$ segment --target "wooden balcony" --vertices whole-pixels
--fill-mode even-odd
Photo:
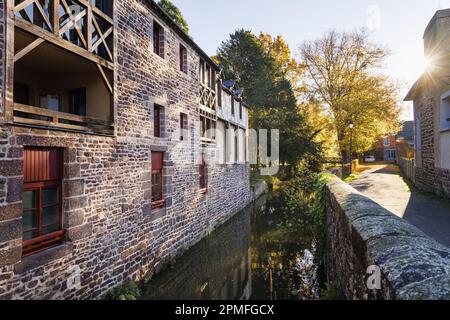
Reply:
[[[14,123],[32,126],[45,127],[51,129],[57,129],[75,131],[86,133],[106,135],[110,136],[114,134],[114,126],[112,122],[61,112],[15,103],[14,106]]]
[[[91,0],[53,0],[46,3],[39,0],[25,0],[21,1],[15,1],[15,5],[11,9],[14,15],[14,26],[28,32],[39,38],[26,49],[32,49],[44,40],[64,48],[80,55],[109,69],[113,69],[113,40],[114,23],[112,17],[112,7],[113,1],[105,2],[104,8],[100,8],[94,5]]]
[[[216,92],[212,89],[201,83],[200,88],[200,105],[207,108],[208,111],[215,111],[216,109]]]

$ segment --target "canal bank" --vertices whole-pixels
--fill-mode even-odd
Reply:
[[[163,270],[142,286],[142,299],[171,300],[223,300],[239,300],[318,299],[320,288],[320,269],[315,260],[316,246],[314,235],[311,228],[304,228],[296,217],[300,213],[283,214],[279,197],[269,194],[258,199],[177,259],[173,261]]]
[[[109,299],[134,298],[153,300],[167,299],[184,300],[193,300],[244,299],[271,300],[300,299],[307,300],[319,298],[323,275],[320,241],[316,234],[316,229],[309,220],[310,215],[303,204],[299,206],[299,199],[289,199],[290,195],[298,194],[289,182],[286,186],[259,197],[243,210],[228,220],[191,248],[165,264],[157,273],[149,274],[140,282],[139,287],[132,285],[119,287],[108,295]],[[255,195],[261,195],[262,188],[255,188]],[[133,293],[126,297],[129,292]]]

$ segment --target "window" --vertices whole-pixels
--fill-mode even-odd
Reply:
[[[445,130],[450,129],[450,91],[447,92],[441,96],[440,117],[440,128],[441,130]]]
[[[184,46],[180,44],[179,56],[180,60],[180,71],[181,71],[187,74],[188,73],[187,58],[187,50]]]
[[[421,123],[420,113],[417,111],[415,114],[415,132],[414,130],[415,138],[415,147],[418,149],[416,150],[421,150],[422,142]]]
[[[209,143],[213,143],[216,139],[216,121],[206,117],[200,116],[200,136],[203,141]]]
[[[46,249],[62,242],[64,234],[62,227],[62,191],[63,154],[62,149],[54,148],[25,148],[24,153],[24,180],[23,203],[23,255],[26,256]]]
[[[205,82],[205,61],[202,59],[200,59],[200,68],[199,72],[200,73],[199,75],[200,81],[203,85]]]
[[[199,180],[200,190],[204,192],[206,192],[207,188],[207,169],[205,159],[204,151],[201,151],[200,159],[199,172]]]
[[[155,104],[154,107],[154,136],[157,137],[162,137],[161,122],[162,109],[164,109],[160,106]]]
[[[164,152],[151,152],[152,170],[151,178],[152,188],[152,209],[163,208],[165,203],[163,196],[163,166]]]
[[[235,160],[234,158],[235,163],[238,163],[239,159],[239,145],[238,132],[237,128],[235,128],[234,133],[234,152]]]
[[[385,146],[390,146],[390,139],[391,138],[387,137],[385,139],[384,137],[383,144]]]
[[[233,96],[231,96],[231,112],[234,117],[235,114],[235,100]]]
[[[243,112],[242,101],[240,101],[239,104],[239,116],[241,120],[243,117]]]
[[[164,29],[155,21],[154,20],[153,29],[153,37],[154,53],[158,55],[162,58],[164,58],[164,41],[165,43]]]
[[[86,88],[80,88],[82,89],[78,89],[70,90],[69,93],[70,113],[82,116],[86,116]]]
[[[217,103],[219,107],[222,107],[222,80],[218,80],[217,83]]]
[[[183,141],[187,138],[187,132],[188,124],[187,115],[183,113],[180,113],[180,140]]]
[[[14,102],[17,103],[21,104],[28,105],[30,104],[29,100],[30,92],[29,86],[27,85],[22,84],[18,83],[14,83]]]

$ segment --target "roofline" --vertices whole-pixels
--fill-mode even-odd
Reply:
[[[424,75],[422,75],[414,84],[411,88],[407,94],[404,99],[404,101],[412,101],[416,98],[417,94],[417,92],[420,88]]]
[[[233,92],[226,87],[227,86],[222,85],[222,90],[234,96]],[[241,101],[244,107],[247,107],[245,108],[250,109],[250,106],[245,102],[243,98],[240,98]]]
[[[178,24],[174,22],[170,16],[153,0],[145,0],[149,7],[156,13],[159,18],[163,19],[166,24],[171,28],[187,43],[204,59],[218,71],[220,71],[220,67],[212,60],[210,56],[206,54],[200,46],[196,44],[192,38],[184,32]]]
[[[450,17],[450,7],[449,9],[445,9],[436,11],[436,12],[428,24],[424,32],[423,38],[424,37],[425,39],[425,37],[430,30],[436,22],[439,19],[447,17]]]

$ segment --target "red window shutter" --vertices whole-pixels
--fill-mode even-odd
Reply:
[[[63,179],[63,154],[62,149],[54,148],[24,148],[24,183],[50,181]]]
[[[152,166],[152,171],[161,171],[163,168],[163,157],[164,153],[162,152],[152,152],[151,156]]]

